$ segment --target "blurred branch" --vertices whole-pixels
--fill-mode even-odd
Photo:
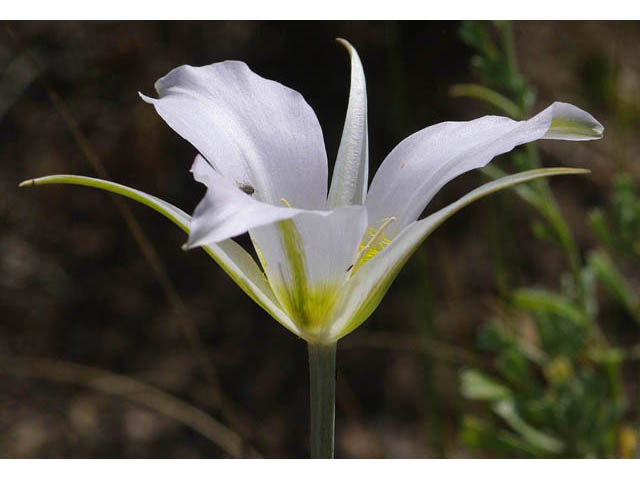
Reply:
[[[3,369],[10,375],[79,385],[97,390],[107,394],[123,397],[173,419],[191,428],[210,440],[214,444],[230,456],[236,458],[261,456],[256,450],[245,444],[239,435],[202,410],[162,390],[128,376],[112,373],[102,369],[43,358],[27,357],[17,357],[3,365]]]

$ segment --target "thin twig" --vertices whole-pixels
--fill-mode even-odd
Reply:
[[[35,357],[17,357],[3,365],[3,369],[10,375],[80,385],[108,394],[123,397],[173,419],[191,428],[201,434],[231,457],[240,458],[247,456],[255,457],[260,456],[256,450],[245,444],[239,435],[202,410],[158,388],[128,376],[117,374],[101,369],[67,362]]]

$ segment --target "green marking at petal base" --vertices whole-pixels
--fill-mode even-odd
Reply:
[[[322,285],[310,285],[308,280],[306,264],[307,260],[302,240],[293,219],[286,219],[277,223],[280,234],[282,248],[285,253],[291,274],[291,281],[285,285],[272,285],[280,294],[281,304],[292,320],[300,330],[300,335],[308,341],[323,341],[323,333],[330,327],[331,313],[337,298],[336,286],[332,284]]]

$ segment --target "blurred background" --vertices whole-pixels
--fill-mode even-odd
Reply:
[[[491,178],[541,165],[590,168],[591,175],[560,177],[494,195],[461,211],[436,231],[408,263],[373,316],[339,344],[336,425],[336,457],[631,457],[638,456],[640,328],[640,199],[638,195],[640,126],[640,24],[636,22],[7,22],[0,29],[0,457],[308,457],[308,380],[306,346],[263,312],[201,251],[182,252],[185,235],[155,212],[95,190],[69,186],[17,189],[20,180],[57,173],[103,176],[161,197],[191,212],[205,191],[187,172],[196,152],[139,99],[137,91],[153,95],[154,81],[180,64],[202,65],[229,59],[244,60],[256,72],[300,91],[314,109],[323,128],[330,165],[336,155],[348,99],[349,61],[335,37],[346,37],[358,50],[367,75],[371,169],[374,173],[385,156],[401,139],[425,126],[447,120],[468,120],[490,113],[525,119],[556,100],[573,103],[592,113],[606,128],[603,141],[578,143],[542,141],[497,158],[490,168],[465,174],[448,184],[427,208],[432,212]]]

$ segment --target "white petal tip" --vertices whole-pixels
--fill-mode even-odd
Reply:
[[[29,179],[31,180],[26,180],[19,183],[18,186],[21,187],[31,187],[36,185],[36,183],[35,179]]]
[[[544,137],[548,139],[575,140],[574,141],[602,139],[604,130],[603,125],[594,118],[591,114],[570,104],[561,102],[557,102],[552,105],[553,111],[553,116],[549,128]]]
[[[604,126],[598,123],[598,124],[591,128],[593,129],[594,134],[598,136],[598,138],[602,138],[603,137],[604,129],[605,131]]]
[[[138,91],[138,94],[143,101],[147,103],[152,104],[154,103],[156,99],[154,99],[143,94],[142,92]]]
[[[340,44],[344,46],[348,51],[350,55],[351,55],[354,50],[355,50],[351,43],[344,39],[339,37],[338,36],[335,40]]]

